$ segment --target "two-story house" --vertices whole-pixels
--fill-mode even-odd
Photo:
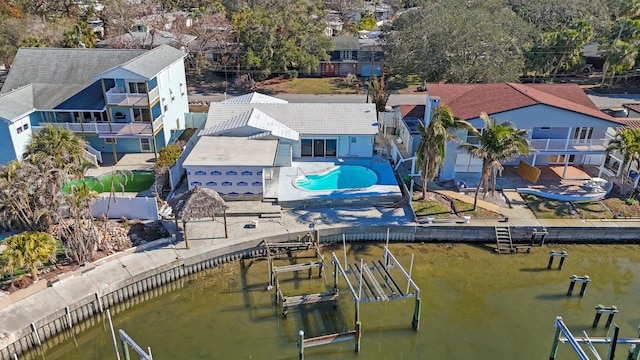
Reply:
[[[479,116],[484,111],[499,122],[510,121],[519,129],[526,129],[532,146],[535,150],[526,158],[517,159],[504,165],[517,165],[520,159],[534,166],[543,165],[557,165],[564,166],[563,178],[569,165],[586,165],[599,166],[601,172],[616,173],[614,166],[605,161],[606,148],[613,130],[621,126],[620,122],[599,110],[577,84],[532,84],[496,83],[494,84],[426,84],[427,97],[423,115],[418,119],[426,124],[430,119],[432,110],[441,104],[447,104],[455,116],[468,121],[482,133],[484,122]],[[447,155],[439,176],[446,179],[456,178],[458,173],[479,173],[481,169],[481,160],[471,157],[465,152],[456,149],[457,143],[450,143],[447,148]],[[407,117],[407,124],[401,122],[399,133],[410,134],[416,120],[415,111],[404,109],[405,114],[411,112],[412,116]],[[461,132],[462,142],[477,143],[480,139]],[[414,143],[420,139],[413,134],[404,139],[404,143]],[[415,151],[416,145],[411,150]]]
[[[87,150],[95,162],[102,162],[102,155],[113,156],[115,162],[121,154],[146,152],[156,153],[169,142],[173,134],[180,129],[184,129],[184,120],[188,105],[185,72],[183,60],[186,54],[169,46],[161,46],[152,50],[25,48],[19,49],[0,94],[0,140],[13,146],[0,147],[0,165],[21,158],[32,132],[48,124],[68,129],[84,138],[88,144]]]
[[[325,77],[344,76],[351,74],[358,75],[363,77],[378,76],[382,74],[384,58],[384,52],[377,38],[365,35],[359,36],[343,36],[331,37],[333,48],[329,53],[329,59],[326,61],[321,61],[318,67],[312,74]]]

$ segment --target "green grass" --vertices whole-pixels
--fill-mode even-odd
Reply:
[[[130,174],[126,174],[128,178],[125,181],[125,175],[121,174],[117,174],[115,183],[113,185],[116,192],[139,192],[147,190],[152,186],[155,179],[155,175],[153,172],[143,171],[134,171]],[[113,181],[113,176],[110,174],[99,178],[89,177],[84,178],[90,188],[99,193],[110,192]],[[83,181],[81,180],[75,180],[67,183],[62,190],[65,193],[69,193],[72,187],[77,186]],[[124,189],[119,185],[124,184]]]
[[[581,219],[612,219],[613,217],[612,213],[600,202],[581,202],[577,203],[571,203]]]
[[[470,216],[473,218],[500,218],[503,217],[499,214],[479,207],[474,211],[473,208],[473,204],[461,201],[457,199],[453,199],[453,204],[455,211],[459,216]]]
[[[538,219],[561,219],[576,218],[572,210],[572,205],[568,202],[559,201],[528,194],[521,194],[528,207]]]
[[[412,204],[416,215],[420,217],[432,216],[436,218],[448,218],[452,216],[452,211],[450,207],[440,201],[436,200],[429,200],[425,201],[421,200],[414,200]]]
[[[341,78],[294,78],[263,86],[265,89],[276,92],[307,94],[328,94],[351,93],[356,93],[354,88],[345,86]]]

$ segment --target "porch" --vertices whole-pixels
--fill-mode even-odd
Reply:
[[[148,106],[152,103],[159,98],[159,91],[157,87],[151,90],[147,93],[129,93],[125,88],[119,87],[114,87],[106,92],[107,105],[122,106]]]
[[[113,137],[124,136],[128,137],[135,136],[152,136],[160,130],[163,126],[163,117],[160,116],[151,123],[139,122],[128,123],[90,122],[76,122],[54,123],[42,123],[38,126],[33,127],[36,131],[42,128],[46,125],[50,125],[66,129],[72,132],[82,134],[97,134],[101,137]]]

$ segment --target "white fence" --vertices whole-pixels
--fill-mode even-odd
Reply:
[[[179,182],[181,177],[184,173],[184,168],[183,170],[182,165],[186,158],[188,156],[195,145],[194,137],[192,137],[186,144],[183,149],[182,153],[174,165],[169,170],[169,179],[170,185],[172,190],[175,190]]]
[[[159,220],[158,208],[156,198],[148,197],[115,197],[110,199],[109,196],[103,196],[93,204],[91,211],[93,217],[97,217],[102,215],[106,215],[111,219],[118,219],[124,217],[128,219],[153,220]]]

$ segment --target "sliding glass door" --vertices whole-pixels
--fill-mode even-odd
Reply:
[[[337,139],[301,139],[301,157],[325,158],[326,157],[337,157]]]

